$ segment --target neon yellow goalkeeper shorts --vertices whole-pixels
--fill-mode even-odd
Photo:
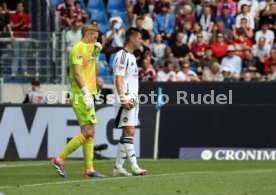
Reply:
[[[83,100],[83,97],[81,96],[79,96],[78,102],[77,100],[76,102],[74,98],[71,99],[71,104],[76,115],[78,120],[79,125],[82,126],[87,125],[96,124],[97,122],[95,111],[95,107],[94,105],[90,111],[89,112],[86,108],[86,106]]]

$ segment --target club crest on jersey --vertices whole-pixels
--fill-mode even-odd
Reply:
[[[124,123],[127,123],[128,122],[128,118],[126,117],[124,117],[123,120]]]
[[[91,119],[94,120],[96,119],[95,115],[91,115]]]
[[[132,66],[135,64],[132,62],[131,65]]]

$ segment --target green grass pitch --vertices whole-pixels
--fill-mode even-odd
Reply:
[[[110,160],[95,161],[95,166],[96,170],[108,176],[108,178],[102,179],[86,179],[82,178],[83,170],[83,160],[68,160],[65,164],[65,169],[68,175],[68,179],[58,177],[53,167],[52,168],[49,161],[0,161],[0,192],[6,195],[20,194],[21,195],[53,195],[51,194],[66,195],[88,194],[95,195],[99,194],[108,195],[120,195],[125,194],[136,195],[158,195],[162,194],[171,195],[175,194],[194,195],[276,195],[276,164],[272,161],[192,161],[170,160],[140,160],[139,163],[142,168],[148,169],[149,173],[147,176],[131,177],[112,177],[112,170],[115,162]]]

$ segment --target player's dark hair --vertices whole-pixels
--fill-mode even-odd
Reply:
[[[126,35],[126,42],[128,42],[130,40],[131,36],[136,35],[139,33],[141,33],[141,32],[138,28],[132,27],[130,28],[126,31],[125,37]]]
[[[37,80],[33,80],[31,84],[35,86],[40,86],[40,82]]]

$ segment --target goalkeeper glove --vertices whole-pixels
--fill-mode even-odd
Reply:
[[[84,87],[80,90],[82,91],[84,96],[83,97],[84,102],[86,106],[86,108],[89,112],[91,110],[94,104],[93,99],[93,98],[89,93],[87,87]]]
[[[101,43],[97,42],[95,44],[95,55],[98,56],[100,55],[102,48],[102,47]]]

